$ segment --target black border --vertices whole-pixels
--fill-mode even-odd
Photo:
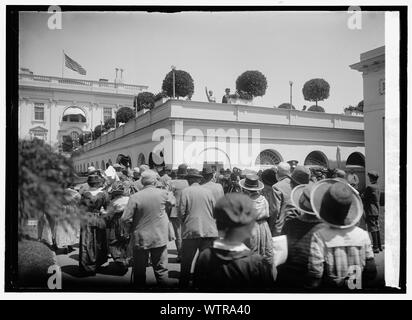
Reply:
[[[17,288],[13,285],[17,270],[17,212],[18,190],[18,169],[17,165],[18,153],[18,97],[19,15],[19,11],[47,11],[50,6],[16,5],[6,5],[6,123],[6,192],[5,211],[6,215],[5,256],[5,292],[51,292],[46,290],[29,290]],[[406,210],[406,166],[407,134],[407,107],[407,16],[408,10],[407,6],[360,6],[363,11],[396,11],[400,13],[400,72],[399,76],[400,86],[400,199],[399,207],[400,213],[400,289],[387,287],[382,290],[373,291],[365,290],[360,291],[359,294],[372,293],[406,293]],[[154,12],[168,12],[209,11],[222,12],[235,11],[239,12],[246,11],[347,11],[349,6],[213,6],[110,6],[106,5],[100,6],[88,6],[60,5],[61,11],[131,11]],[[91,290],[76,290],[76,292],[100,292],[91,287]],[[142,292],[168,292],[164,290],[149,291]],[[104,292],[118,292],[107,288]],[[284,293],[293,292],[284,290],[278,293]],[[296,293],[309,293],[298,291],[292,291]],[[186,292],[174,290],[170,292]],[[129,292],[127,289],[119,292]],[[278,292],[274,290],[266,293]],[[58,292],[71,292],[66,290]]]

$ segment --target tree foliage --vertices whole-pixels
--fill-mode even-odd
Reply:
[[[194,90],[194,83],[193,79],[189,73],[183,70],[174,70],[175,78],[175,97],[192,97]],[[163,81],[162,87],[162,91],[164,91],[169,97],[173,97],[173,70],[166,75]]]
[[[130,120],[134,118],[135,118],[135,111],[132,109],[128,107],[122,107],[117,111],[116,118],[117,123],[126,123]]]
[[[162,91],[162,92],[157,93],[154,98],[155,102],[161,100],[163,98],[167,98],[168,96],[166,92]]]
[[[104,126],[103,129],[101,125],[97,125],[94,130],[93,133],[94,139],[96,139],[101,136],[101,135],[104,131]]]
[[[307,111],[320,112],[325,112],[324,108],[320,106],[315,105],[311,105],[313,106],[309,107]]]
[[[236,88],[238,92],[245,92],[253,97],[262,96],[266,93],[267,85],[267,81],[265,76],[259,71],[246,71],[239,76],[236,81]]]
[[[359,102],[357,106],[357,110],[361,112],[363,112],[364,104],[364,100],[363,100]]]
[[[114,118],[109,118],[111,119],[107,119],[104,124],[104,131],[107,131],[111,129],[111,128],[115,128],[115,124],[116,126],[117,124]]]
[[[295,110],[295,107],[289,103],[283,103],[279,105],[278,108],[285,109],[290,109]]]
[[[329,96],[330,87],[327,81],[326,80],[317,78],[318,79],[312,79],[306,82],[303,87],[302,91],[304,96],[304,99],[308,101],[315,101],[317,106],[318,101],[322,101],[328,98]]]
[[[153,93],[149,92],[141,92],[143,93],[139,93],[134,99],[134,109],[138,111],[145,109],[152,109],[154,106],[155,99],[155,95]]]
[[[71,136],[69,135],[65,136],[63,136],[62,147],[62,151],[65,152],[71,152],[73,149],[73,141]]]
[[[18,185],[18,208],[19,236],[24,230],[24,225],[27,219],[39,219],[44,213],[57,220],[61,217],[62,207],[68,200],[67,194],[65,189],[70,184],[74,182],[75,174],[71,160],[62,155],[52,151],[51,147],[42,140],[35,139],[33,140],[19,140],[18,151],[18,166],[19,170]]]

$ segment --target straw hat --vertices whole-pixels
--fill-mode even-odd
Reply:
[[[245,178],[239,181],[241,188],[252,191],[258,191],[263,189],[264,188],[264,184],[260,181],[259,182],[259,178],[257,174],[247,174]]]
[[[313,187],[310,198],[313,210],[320,218],[333,227],[342,229],[354,226],[360,219],[363,213],[363,207],[361,199],[358,193],[351,187],[341,179],[325,179],[317,182]]]
[[[203,177],[199,172],[199,170],[195,169],[189,169],[188,168],[186,177],[189,178],[203,178]]]

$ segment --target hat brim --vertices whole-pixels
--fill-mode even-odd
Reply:
[[[262,182],[258,180],[258,187],[251,187],[245,186],[245,183],[246,179],[243,179],[239,181],[239,185],[240,185],[242,189],[244,189],[252,191],[259,191],[263,189],[264,187],[264,186],[263,182]]]
[[[362,201],[360,197],[358,192],[352,187],[350,187],[352,194],[352,203],[345,221],[345,225],[337,225],[331,222],[328,215],[321,215],[321,207],[323,199],[326,193],[332,185],[338,182],[343,182],[342,179],[325,179],[316,183],[313,188],[311,194],[310,199],[312,207],[317,216],[329,225],[336,228],[343,229],[349,228],[355,226],[359,221],[363,214],[363,208]]]
[[[203,178],[203,176],[199,174],[186,174],[185,177],[188,178]]]
[[[302,208],[299,204],[299,200],[302,195],[304,190],[307,186],[308,185],[303,184],[301,185],[299,185],[294,188],[293,189],[291,193],[291,200],[292,204],[302,212],[307,214],[316,216],[318,217],[317,213],[313,211],[308,211]]]

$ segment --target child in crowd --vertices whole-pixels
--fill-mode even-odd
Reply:
[[[377,272],[371,242],[367,232],[356,226],[363,212],[362,202],[358,193],[346,183],[336,179],[324,179],[315,185],[311,193],[311,203],[313,210],[327,224],[315,232],[312,237],[308,264],[307,287],[309,288],[350,289],[355,283],[360,284],[362,288],[368,287],[368,281],[375,279]]]
[[[224,196],[218,201],[214,210],[214,215],[216,219],[217,227],[224,236],[222,239],[215,240],[212,246],[202,251],[196,264],[194,275],[194,287],[201,289],[231,289],[236,288],[240,290],[244,289],[249,290],[256,288],[273,288],[276,277],[276,269],[270,264],[260,255],[250,250],[244,243],[252,236],[252,232],[256,223],[257,213],[251,200],[245,195],[233,193]]]

